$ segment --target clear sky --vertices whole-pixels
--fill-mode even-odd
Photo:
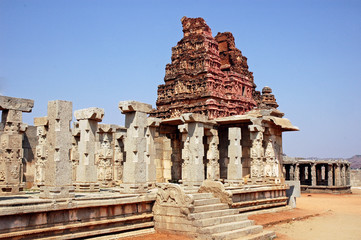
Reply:
[[[8,96],[35,99],[35,105],[32,113],[23,113],[24,123],[33,124],[33,118],[47,115],[47,101],[58,99],[72,101],[74,110],[91,107],[98,107],[106,109],[103,122],[122,125],[124,121],[118,108],[118,102],[122,100],[135,100],[155,105],[158,85],[163,83],[166,64],[170,62],[171,50],[183,36],[180,19],[184,16],[191,17],[203,17],[211,28],[214,36],[219,32],[231,31],[236,39],[236,45],[248,59],[249,69],[253,72],[258,91],[267,85],[272,88],[282,112],[302,131],[284,133],[283,144],[285,153],[290,156],[315,157],[350,157],[361,152],[361,1],[335,0],[295,1],[288,0],[210,1],[159,1],[83,0],[0,0],[0,94]]]

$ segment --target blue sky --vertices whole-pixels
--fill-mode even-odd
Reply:
[[[98,107],[106,109],[103,122],[122,125],[124,120],[118,108],[118,102],[122,100],[135,100],[155,105],[158,85],[163,83],[165,65],[170,62],[171,50],[183,36],[180,20],[183,17],[203,17],[214,33],[229,31],[233,33],[237,46],[248,59],[249,69],[253,72],[258,91],[265,86],[271,86],[281,110],[302,131],[284,133],[283,144],[285,153],[290,156],[317,157],[350,157],[361,152],[361,1],[335,1],[331,0],[293,1],[250,0],[246,1],[165,1],[55,0],[50,1],[30,0],[0,0],[0,91],[2,95],[34,99],[35,105],[32,113],[23,113],[24,123],[33,124],[33,118],[46,115],[48,101],[58,99],[72,101],[74,110],[90,107]]]

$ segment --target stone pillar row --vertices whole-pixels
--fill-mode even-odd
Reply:
[[[346,186],[350,185],[350,170],[349,163],[345,163],[341,161],[342,162],[338,161],[334,162],[328,162],[327,167],[322,166],[321,171],[318,177],[322,180],[327,180],[327,185],[328,186]],[[292,180],[301,179],[300,172],[299,168],[300,168],[299,164],[295,164],[290,166],[290,179]],[[317,162],[310,162],[309,164],[311,171],[311,186],[317,186],[317,175],[316,170]],[[305,179],[308,179],[308,165],[306,171],[304,172],[305,176]],[[327,173],[327,179],[326,178],[326,171]],[[325,163],[320,163],[323,164]]]

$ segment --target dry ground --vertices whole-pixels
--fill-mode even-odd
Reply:
[[[297,199],[297,208],[292,210],[273,213],[269,213],[250,216],[249,219],[255,220],[256,224],[264,225],[266,229],[275,231],[279,240],[301,240],[324,239],[331,240],[335,239],[340,240],[361,240],[361,189],[352,189],[353,194],[343,194],[339,195],[327,194],[302,194],[302,197]],[[181,240],[189,240],[191,239],[183,236],[166,234],[151,234],[146,236],[127,238],[127,240]]]

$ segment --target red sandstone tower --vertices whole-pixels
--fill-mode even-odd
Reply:
[[[220,33],[213,39],[211,30],[203,18],[191,18],[183,17],[181,20],[183,27],[184,36],[172,50],[171,63],[166,65],[165,84],[158,85],[158,98],[156,103],[157,109],[150,114],[155,117],[166,118],[178,117],[183,113],[198,113],[206,115],[211,119],[242,114],[252,109],[258,105],[260,101],[260,94],[256,91],[252,72],[248,70],[247,58],[243,56],[240,50],[236,48],[233,35],[230,32]]]

